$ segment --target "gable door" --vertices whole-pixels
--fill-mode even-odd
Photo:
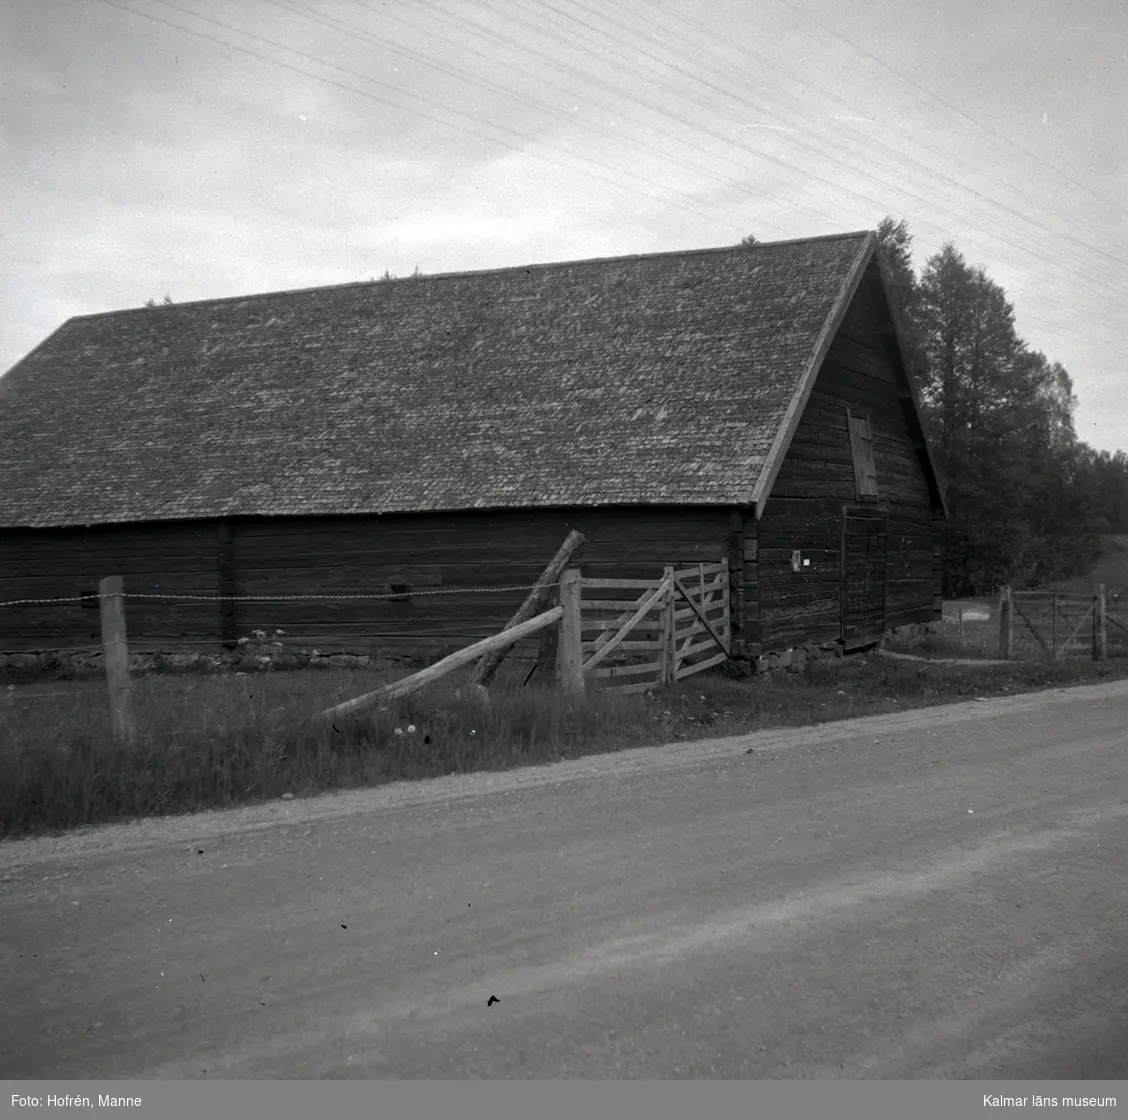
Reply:
[[[845,506],[842,512],[841,541],[841,621],[842,637],[846,650],[881,641],[885,628],[887,528],[887,511],[872,508]]]

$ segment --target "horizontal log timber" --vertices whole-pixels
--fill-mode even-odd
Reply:
[[[823,403],[823,395],[832,396],[834,400],[864,408],[873,415],[883,415],[888,423],[904,423],[904,414],[893,383],[854,370],[837,361],[834,355],[828,355],[818,380],[819,404]]]
[[[318,557],[318,563],[308,567],[296,561],[274,568],[237,568],[243,594],[287,594],[298,582],[315,581],[321,594],[370,592],[378,594],[380,588],[393,584],[406,584],[413,588],[436,588],[448,584],[454,587],[470,585],[470,579],[481,579],[482,573],[476,569],[445,569],[439,565],[393,565],[369,563],[367,557],[335,556],[332,566],[327,566],[325,556]],[[507,570],[492,569],[489,581],[498,586],[507,586],[514,580],[527,582],[535,564],[510,564]]]
[[[840,639],[841,633],[838,617],[834,617],[821,620],[812,620],[802,627],[774,628],[765,632],[762,639],[758,645],[761,655],[782,650],[791,649],[811,644],[820,644],[836,642]]]
[[[838,620],[840,613],[840,605],[837,600],[826,598],[806,603],[800,608],[766,608],[762,611],[760,620],[762,627],[772,629],[792,625],[801,627],[810,621],[831,616]]]
[[[882,399],[895,399],[899,391],[898,378],[887,358],[884,348],[859,341],[844,332],[840,332],[827,355],[827,362],[832,370],[841,370],[867,378],[876,383],[871,391]]]

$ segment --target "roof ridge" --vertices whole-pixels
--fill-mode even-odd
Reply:
[[[572,259],[505,266],[483,269],[471,269],[362,281],[350,281],[341,283],[208,298],[148,306],[121,308],[70,317],[63,325],[111,316],[158,312],[171,313],[184,308],[307,295],[314,293],[364,288],[379,284],[404,284],[521,272],[543,271],[588,265],[609,264],[677,257],[687,258],[734,252],[864,238],[874,231],[856,230],[848,232],[786,239],[745,246],[740,244],[646,253]]]

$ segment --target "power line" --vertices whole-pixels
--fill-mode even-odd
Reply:
[[[927,174],[949,183],[958,189],[984,199],[994,205],[1005,208],[1007,212],[1024,220],[1029,218],[998,200],[974,189],[879,140],[871,140],[870,144],[891,153],[896,160],[919,167]],[[741,53],[758,59],[758,64],[771,69],[817,92],[834,103],[846,109],[852,108],[846,100],[822,84],[805,79],[782,67],[766,55],[742,43]],[[1021,189],[1006,181],[1001,182],[1009,190],[1059,215],[1064,221],[1099,237],[1107,236],[1107,231],[1081,226],[1075,214],[1060,210],[1044,198],[1025,194]],[[724,44],[707,27],[683,13],[673,12],[667,14],[684,26],[694,28],[708,40],[711,46]],[[1077,242],[1087,250],[1107,257],[1116,263],[1128,266],[1128,262],[1085,242]],[[889,122],[883,122],[883,130],[905,136],[904,130]],[[956,154],[944,153],[953,162],[966,168],[970,166]],[[784,93],[793,102],[801,106],[800,99],[794,95]],[[1059,232],[1041,226],[1056,237]],[[573,0],[577,7],[585,7]]]
[[[373,94],[350,85],[312,72],[227,41],[210,36],[191,28],[159,18],[148,13],[139,11],[114,2],[110,0],[103,0],[104,3],[135,15],[141,15],[148,19],[220,45],[229,50],[235,50],[260,60],[306,76],[316,81],[325,82],[352,93],[383,103],[424,118],[435,121],[446,127],[455,129],[479,139],[485,139],[505,146],[513,150],[527,152],[525,148],[511,143],[497,137],[487,136],[481,132],[480,128],[467,128],[447,119],[402,103],[394,99]],[[315,55],[300,51],[296,51],[283,43],[250,33],[241,31],[240,29],[206,17],[162,0],[169,7],[193,17],[215,24],[236,34],[247,35],[282,50],[288,51],[309,59],[321,65],[326,66],[360,79],[383,89],[390,89],[394,92],[403,94],[428,104],[434,104],[434,102],[378,81],[365,74],[329,63]],[[485,82],[456,68],[443,66],[433,62],[420,54],[383,40],[376,39],[347,24],[335,29],[344,34],[359,34],[368,41],[376,43],[384,47],[398,52],[405,57],[411,57],[442,72],[446,73],[460,80],[473,82],[481,88],[488,88],[512,96],[514,91],[508,91],[494,83]],[[732,138],[719,133],[714,130],[703,130],[692,121],[677,114],[673,114],[668,110],[648,100],[628,97],[653,112],[684,126],[695,128],[699,132],[704,131],[713,137],[724,141],[726,145],[734,146]],[[651,145],[647,145],[643,142],[636,142],[636,145],[678,162],[683,166],[694,167],[699,173],[703,171],[712,179],[727,184],[730,180],[707,171],[696,165],[687,164],[685,160],[678,160],[669,153],[665,153]],[[669,199],[669,204],[697,215],[729,226],[734,229],[746,230],[749,223],[740,225],[727,221],[712,214],[708,214],[698,208],[683,206]],[[560,111],[546,106],[535,98],[526,97],[522,95],[517,95],[527,104],[546,112],[555,112],[559,117]],[[499,131],[503,131],[534,143],[538,141],[534,138],[503,126],[490,123],[488,127]],[[1049,259],[1026,246],[1013,246],[1020,249],[1043,264],[1060,264]],[[620,181],[593,174],[589,169],[582,169],[584,174],[601,180],[626,190],[633,189]],[[598,161],[593,160],[588,157],[582,157],[586,163],[592,164],[597,167],[616,173],[619,169]],[[534,157],[559,166],[570,166],[575,168],[575,164],[571,163],[563,164],[558,160],[553,160],[546,156],[530,152]],[[583,20],[577,20],[581,24],[601,40],[606,38],[605,34]],[[809,175],[799,167],[798,172],[804,174],[809,178],[813,177],[841,191],[841,184],[835,184],[824,178],[816,175]],[[578,71],[576,67],[566,67],[572,71],[578,73],[589,81],[601,81],[598,77],[582,71]],[[546,59],[557,68],[562,68],[559,60],[550,58],[542,52],[533,51],[532,54]],[[320,18],[311,16],[282,4],[275,4],[280,8],[306,18]],[[847,189],[847,193],[853,194],[857,197],[869,202],[882,205],[870,196]],[[999,235],[987,230],[983,235],[992,239],[1001,241],[1005,244],[1014,244]],[[600,130],[605,135],[611,135],[620,140],[630,140],[619,133],[604,129]],[[475,27],[484,32],[489,30],[466,20],[462,17],[457,17],[461,23]],[[640,191],[635,188],[633,192],[654,201],[654,196],[644,191]],[[714,87],[723,94],[732,95],[732,91],[727,91],[721,86],[714,83]],[[771,158],[758,153],[747,153],[754,158],[762,160]],[[782,168],[789,173],[795,173],[797,169],[784,163]],[[919,196],[906,192],[901,188],[902,192],[908,197],[914,197],[923,202],[927,201]],[[755,103],[747,101],[742,94],[736,94],[746,103],[755,108],[760,108]],[[824,213],[804,203],[804,208],[813,213]],[[692,145],[699,151],[714,155],[709,150],[698,145]],[[867,176],[882,186],[887,186],[885,182],[873,176]],[[681,144],[690,143],[682,137],[671,137]],[[494,32],[492,38],[499,39],[505,44],[504,36],[498,36]],[[757,224],[771,226],[773,224],[760,219]],[[704,103],[707,107],[712,108],[711,102],[704,102],[698,97],[699,103]],[[852,171],[856,170],[839,161],[834,161]],[[376,10],[365,4],[359,4],[368,10]],[[629,31],[634,30],[621,24],[619,26]],[[694,197],[681,192],[677,192],[688,198]],[[476,118],[471,118],[475,124],[481,124]],[[1084,276],[1086,280],[1092,281],[1092,277]],[[320,20],[324,25],[329,26],[324,20]],[[425,3],[424,7],[434,7]],[[479,57],[487,57],[478,52]],[[567,157],[572,153],[564,152]],[[464,117],[468,114],[457,114]],[[556,147],[554,150],[564,151]],[[441,16],[448,14],[440,12]],[[810,152],[809,146],[804,146]],[[1110,294],[1120,295],[1110,291]],[[615,92],[621,96],[620,91]],[[528,21],[523,21],[528,26]],[[546,29],[539,28],[542,32]],[[683,68],[682,73],[687,73]],[[581,10],[585,10],[580,4]],[[780,160],[774,160],[778,164]],[[440,22],[446,23],[445,19]],[[456,109],[451,111],[457,113]],[[567,17],[573,19],[577,17]]]
[[[471,33],[491,40],[500,43],[504,46],[512,46],[512,42],[491,29],[485,27],[475,21],[470,20],[463,16],[453,15],[424,0],[423,6],[428,9],[433,13],[433,18],[437,19],[445,25],[450,26],[450,18],[456,21],[461,25],[471,30]],[[526,43],[522,45],[521,50],[523,55],[535,56],[545,60],[552,68],[562,71],[570,71],[574,73],[578,73],[577,68],[561,62],[561,60],[555,57],[551,58],[543,53],[531,48]],[[1000,240],[1005,244],[1031,255],[1041,263],[1047,263],[1061,265],[1060,261],[1051,261],[1042,254],[1036,252],[1026,245],[1018,245],[999,234],[990,230],[985,230],[985,235]],[[635,95],[629,99],[651,110],[665,115],[667,118],[684,125],[689,125],[692,123],[685,118],[670,114],[668,110],[656,105],[651,101],[642,99]],[[967,188],[981,197],[990,204],[1000,206],[1007,210],[1011,215],[1025,221],[1031,221],[1029,219],[1001,203],[984,195],[980,192],[974,192],[972,188]],[[962,185],[947,177],[942,176],[942,173],[935,172],[918,161],[913,161],[923,170],[928,174],[942,178],[947,178],[947,181],[957,188],[963,190]],[[560,36],[552,32],[537,24],[534,24],[527,20],[521,20],[528,27],[562,41]],[[1053,236],[1058,236],[1058,232],[1050,229],[1041,224],[1036,222],[1032,222],[1036,227]],[[861,174],[865,175],[873,181],[884,187],[890,186],[887,182],[867,173],[863,172]],[[358,6],[370,11],[375,12],[378,11],[370,5],[362,2],[362,0],[355,0]],[[907,194],[911,197],[915,197],[918,201],[927,202],[928,200],[923,199],[918,196],[914,196],[905,191],[903,187],[892,187],[894,189]],[[597,77],[593,78],[590,74],[581,74],[589,81],[593,80],[600,84],[607,85]],[[1095,252],[1103,252],[1081,242],[1078,243],[1088,251]],[[634,32],[634,27],[627,27],[620,23],[618,27],[629,32]],[[850,170],[856,173],[857,169],[838,161],[840,165],[845,167]],[[583,21],[578,21],[595,33],[600,34],[588,24]],[[864,196],[858,195],[868,201],[876,203],[878,201],[869,196]],[[817,211],[812,207],[804,204],[804,209],[814,212],[825,213]],[[418,24],[406,24],[416,30],[421,30]],[[509,6],[505,8],[506,13],[512,16],[512,10]],[[1092,281],[1093,278],[1086,274],[1081,278]],[[726,142],[731,143],[732,137],[722,137]],[[792,171],[796,169],[784,165],[784,169],[788,171]],[[685,139],[679,138],[675,138],[680,143],[686,143]],[[613,90],[617,95],[622,96],[621,91]],[[752,153],[754,158],[760,155],[757,153]],[[887,151],[892,151],[888,147],[883,145]],[[705,103],[707,107],[712,108],[709,103]],[[577,96],[573,92],[569,96]],[[481,57],[483,57],[480,52],[476,52]],[[554,9],[548,8],[556,14]],[[743,97],[737,93],[736,97]],[[584,99],[581,94],[579,99]],[[807,146],[808,151],[812,150]],[[859,192],[852,192],[857,195]],[[574,17],[564,17],[567,18],[576,18]],[[450,42],[449,38],[445,41]],[[896,159],[897,153],[894,153]],[[697,144],[696,147],[701,148]],[[405,22],[401,20],[398,22]]]
[[[417,52],[371,35],[344,21],[328,19],[278,0],[265,0],[274,6],[342,33],[380,46],[401,57],[412,59],[439,72],[526,105],[574,125],[576,119],[566,111],[492,82],[479,78],[473,74],[440,64]],[[681,158],[629,134],[589,123],[585,125],[585,129],[658,156],[695,174],[705,176],[723,184],[731,184],[730,179],[710,171],[700,164]],[[698,146],[699,151],[707,153],[707,149]],[[567,91],[570,97],[576,96],[572,91]],[[589,98],[578,97],[592,103]],[[484,57],[480,52],[472,52]]]
[[[776,0],[782,5],[821,28],[824,32],[849,46],[919,91],[930,97],[963,119],[1045,167],[1104,204],[1118,208],[1116,203],[1097,192],[1060,169],[964,111],[846,36],[836,31],[790,0]]]
[[[803,141],[796,141],[797,145],[811,154],[828,161],[887,189],[895,190],[907,197],[925,205],[930,205],[930,200],[902,186],[890,184],[869,172],[853,166],[823,152],[817,152]],[[638,53],[728,97],[734,97],[758,111],[764,111],[763,107],[749,101],[743,94],[723,87],[707,78],[703,78],[648,51],[642,50]],[[576,23],[602,40],[610,37],[585,20],[554,7],[544,0],[540,0],[539,6],[563,19]],[[800,169],[810,178],[823,183],[841,193],[846,193],[878,205],[882,204],[870,196],[839,183],[835,183],[808,169]],[[1051,262],[1041,254],[1021,243],[1013,241],[1001,234],[985,230],[983,234],[1046,263],[1054,263],[1059,267],[1065,267],[1061,261]],[[730,137],[699,125],[700,130],[732,144]],[[614,26],[627,30],[624,25],[601,13],[600,18]],[[1092,283],[1093,277],[1069,267],[1074,274]],[[712,104],[691,93],[690,97],[712,110]],[[762,157],[786,166],[786,162],[778,157]],[[781,119],[769,110],[769,114],[777,119]],[[1115,289],[1109,288],[1111,292],[1120,295]],[[630,65],[622,64],[628,70]]]
[[[348,92],[432,121],[480,140],[487,140],[539,161],[570,168],[651,201],[669,205],[735,230],[745,230],[744,226],[668,198],[662,199],[628,183],[595,173],[573,162],[566,163],[502,138],[488,135],[445,118],[385,96],[359,89],[349,84],[308,70],[191,28],[127,6],[112,0],[99,0],[105,5],[226,47],[317,81],[324,82]],[[399,94],[405,92],[368,76],[249,32],[223,25],[234,31],[360,79],[382,89],[391,89]],[[570,153],[540,139],[504,126],[487,122],[486,126],[571,157]],[[478,122],[472,115],[448,108],[451,114]],[[584,162],[612,171],[618,170],[581,156]],[[429,99],[410,93],[406,95],[427,104],[435,104]],[[668,193],[691,197],[684,192],[668,187]],[[199,19],[214,23],[220,22],[206,17],[188,13]],[[169,7],[177,7],[164,0],[157,0]]]

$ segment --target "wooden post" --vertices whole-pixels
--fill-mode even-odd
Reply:
[[[1058,598],[1056,592],[1052,594],[1051,605],[1052,610],[1051,627],[1051,654],[1052,660],[1057,660],[1059,656],[1057,644],[1057,626]]]
[[[533,617],[545,609],[551,588],[558,580],[567,563],[574,553],[586,541],[584,535],[573,529],[569,534],[522,604],[506,624],[507,630]],[[471,687],[488,688],[510,647],[506,647],[485,655],[475,668],[470,681]],[[542,653],[546,647],[542,641],[541,647]]]
[[[1093,615],[1093,659],[1098,661],[1106,659],[1107,654],[1107,630],[1105,584],[1099,584],[1096,591]]]
[[[116,742],[128,744],[133,742],[135,731],[131,706],[131,691],[122,580],[120,576],[102,578],[99,584],[102,638],[108,687],[113,738]]]
[[[560,623],[557,671],[559,684],[564,694],[577,696],[585,694],[583,663],[581,606],[581,569],[569,568],[561,574],[559,586],[560,605],[564,612]]]
[[[661,679],[664,684],[676,683],[677,675],[676,625],[675,618],[674,566],[665,566],[663,579],[666,590],[666,598],[662,607],[663,667]]]
[[[1012,589],[1008,586],[1000,589],[999,610],[999,644],[1000,656],[1005,659],[1011,659],[1013,655],[1014,629]]]

